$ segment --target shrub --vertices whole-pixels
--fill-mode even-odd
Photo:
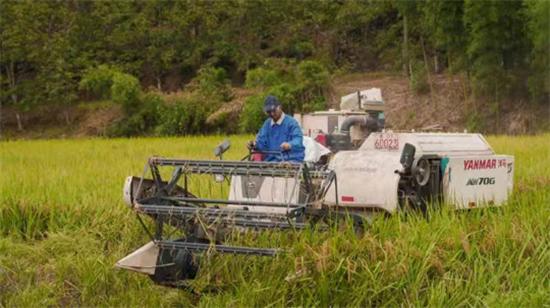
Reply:
[[[261,93],[249,97],[246,99],[240,119],[239,123],[239,127],[241,132],[248,133],[254,133],[258,131],[262,124],[265,119],[265,115],[263,111],[263,104],[265,97],[265,93]]]
[[[275,70],[267,68],[260,67],[254,69],[248,70],[246,74],[245,85],[246,87],[251,88],[260,87],[264,88],[274,86],[283,82],[279,75]]]
[[[426,93],[429,89],[429,85],[427,79],[427,73],[424,64],[420,62],[415,62],[412,66],[412,73],[409,80],[411,89],[417,94],[421,94]]]
[[[261,67],[248,71],[246,77],[246,87],[260,87],[264,89],[261,93],[250,97],[246,100],[239,123],[239,127],[242,132],[256,132],[264,120],[265,116],[262,109],[263,101],[267,95],[275,95],[281,102],[285,111],[290,114],[297,112],[308,112],[317,110],[321,110],[326,108],[324,93],[329,81],[329,72],[321,63],[309,60],[302,62],[295,67],[290,69],[284,65],[279,65],[279,62],[268,62],[265,67]]]
[[[159,116],[159,124],[155,129],[156,134],[161,135],[182,135],[204,133],[208,131],[208,127],[205,125],[208,114],[208,106],[206,106],[199,100],[195,98],[190,98],[192,99],[176,101],[174,104],[162,107]]]
[[[299,111],[308,112],[325,109],[326,105],[324,94],[330,80],[330,75],[327,69],[320,63],[316,61],[309,60],[301,62],[297,67],[296,72],[297,82],[295,98],[299,103]]]
[[[166,103],[161,96],[154,92],[150,92],[140,97],[139,82],[133,76],[117,72],[113,74],[113,83],[111,88],[112,98],[115,102],[122,104],[126,113],[126,117],[111,127],[107,134],[114,136],[129,136],[154,134],[159,135],[183,135],[209,132],[211,128],[206,123],[207,116],[218,108],[223,101],[230,98],[230,90],[224,70],[212,67],[205,67],[200,70],[198,75],[190,84],[191,95],[186,98]]]
[[[98,67],[87,70],[79,84],[79,88],[103,99],[112,99],[113,101],[122,105],[125,112],[128,114],[136,111],[138,103],[138,97],[140,93],[140,85],[137,78],[129,74],[124,73],[105,65],[99,65]]]
[[[191,81],[189,87],[191,91],[211,100],[227,101],[231,99],[231,91],[226,73],[224,69],[211,66],[206,66],[199,69],[197,76]]]
[[[113,101],[122,105],[126,113],[134,112],[138,107],[139,102],[138,97],[140,93],[140,85],[138,80],[133,76],[125,73],[115,72],[112,79],[111,96]]]
[[[137,101],[139,103],[135,107],[136,110],[130,113],[127,113],[126,117],[115,123],[107,130],[107,135],[113,137],[125,137],[148,134],[152,134],[155,128],[159,123],[160,117],[160,113],[163,109],[164,104],[162,98],[156,93],[146,93],[141,99]]]
[[[296,58],[301,59],[310,56],[314,53],[315,49],[315,47],[313,43],[309,41],[303,41],[301,42],[295,43],[295,44],[291,46],[291,55]]]
[[[144,120],[141,113],[135,114],[131,116],[127,117],[116,122],[108,128],[106,132],[107,136],[112,137],[129,137],[138,135],[142,135],[145,129],[145,125]]]
[[[316,61],[308,60],[300,63],[297,67],[297,75],[299,83],[302,87],[313,88],[321,88],[325,87],[328,83],[329,79],[329,73],[327,69],[320,63]]]
[[[96,96],[101,99],[107,99],[111,97],[111,88],[113,81],[113,76],[116,71],[108,66],[104,65],[100,65],[97,67],[86,70],[79,84],[79,89],[90,93]]]

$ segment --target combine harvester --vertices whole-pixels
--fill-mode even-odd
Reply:
[[[384,131],[383,104],[379,89],[371,89],[343,97],[340,111],[330,111],[295,116],[301,124],[305,134],[306,162],[302,164],[278,163],[251,160],[259,153],[252,153],[240,161],[223,161],[222,154],[230,147],[227,141],[216,147],[215,154],[220,160],[195,160],[154,157],[148,159],[143,177],[128,177],[124,186],[124,201],[133,210],[151,239],[149,243],[117,262],[117,267],[148,274],[156,283],[172,286],[181,286],[184,281],[195,278],[198,271],[197,256],[210,252],[264,256],[274,256],[282,251],[275,248],[240,247],[223,244],[232,230],[299,229],[308,228],[315,223],[317,229],[324,229],[334,221],[351,218],[356,228],[361,228],[365,219],[376,213],[392,213],[410,208],[425,211],[431,204],[444,202],[461,209],[501,205],[506,201],[513,185],[514,157],[506,155],[496,155],[481,134],[455,133],[399,132]],[[149,229],[141,218],[146,215],[155,222]],[[150,178],[146,178],[146,172],[150,172]],[[172,169],[170,174],[163,169]]]

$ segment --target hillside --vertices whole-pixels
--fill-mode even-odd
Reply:
[[[465,129],[490,133],[523,134],[544,131],[548,129],[550,121],[550,108],[528,104],[524,102],[506,102],[501,104],[499,115],[494,111],[487,102],[472,99],[467,94],[469,90],[462,76],[436,75],[432,77],[432,93],[417,94],[411,90],[408,79],[399,75],[384,73],[365,73],[361,74],[349,74],[332,78],[327,96],[328,105],[332,108],[338,108],[340,97],[358,90],[374,87],[381,88],[386,106],[386,116],[388,127],[396,130],[429,128],[447,131],[461,131]],[[3,107],[0,121],[2,139],[25,138],[65,138],[103,136],[110,125],[123,116],[120,107],[109,101],[94,101],[84,102],[74,106],[57,106],[47,105],[21,114],[24,130],[18,130],[15,110]],[[210,116],[207,121],[214,121],[219,115],[230,114],[226,121],[236,121],[243,108],[246,98],[256,93],[255,90],[232,87],[233,98]],[[178,92],[163,95],[167,98],[184,95],[186,93]]]
[[[550,1],[444,1],[354,1],[213,1],[2,1],[0,13],[0,75],[1,137],[6,138],[40,138],[94,136],[125,137],[254,132],[262,121],[261,100],[269,93],[276,94],[290,111],[305,112],[325,109],[327,100],[334,105],[341,94],[374,86],[381,86],[388,104],[387,121],[395,130],[425,127],[498,133],[528,133],[548,130],[550,101],[549,55],[550,37]]]
[[[381,87],[386,106],[386,118],[391,128],[400,130],[407,129],[433,128],[448,131],[461,131],[465,129],[487,133],[525,134],[532,133],[547,129],[550,121],[550,109],[546,106],[535,106],[522,101],[504,100],[499,107],[499,112],[494,111],[495,107],[488,101],[481,99],[474,99],[468,94],[470,90],[464,76],[432,75],[432,94],[429,89],[425,94],[420,95],[411,90],[407,79],[397,75],[381,74],[358,74],[344,76],[335,80],[334,84],[335,94],[331,100],[336,103],[340,96],[362,89],[373,87]]]

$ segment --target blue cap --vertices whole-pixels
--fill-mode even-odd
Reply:
[[[265,100],[264,103],[264,112],[268,112],[273,111],[279,106],[281,105],[279,101],[276,97],[272,95],[268,95]]]

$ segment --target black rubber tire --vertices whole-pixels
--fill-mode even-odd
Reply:
[[[198,255],[186,250],[182,250],[160,249],[156,265],[158,266],[155,270],[155,274],[149,276],[153,281],[158,284],[170,286],[178,286],[182,281],[194,279],[197,275],[199,270],[199,264]],[[204,242],[204,240],[192,238],[185,239],[181,241]]]

